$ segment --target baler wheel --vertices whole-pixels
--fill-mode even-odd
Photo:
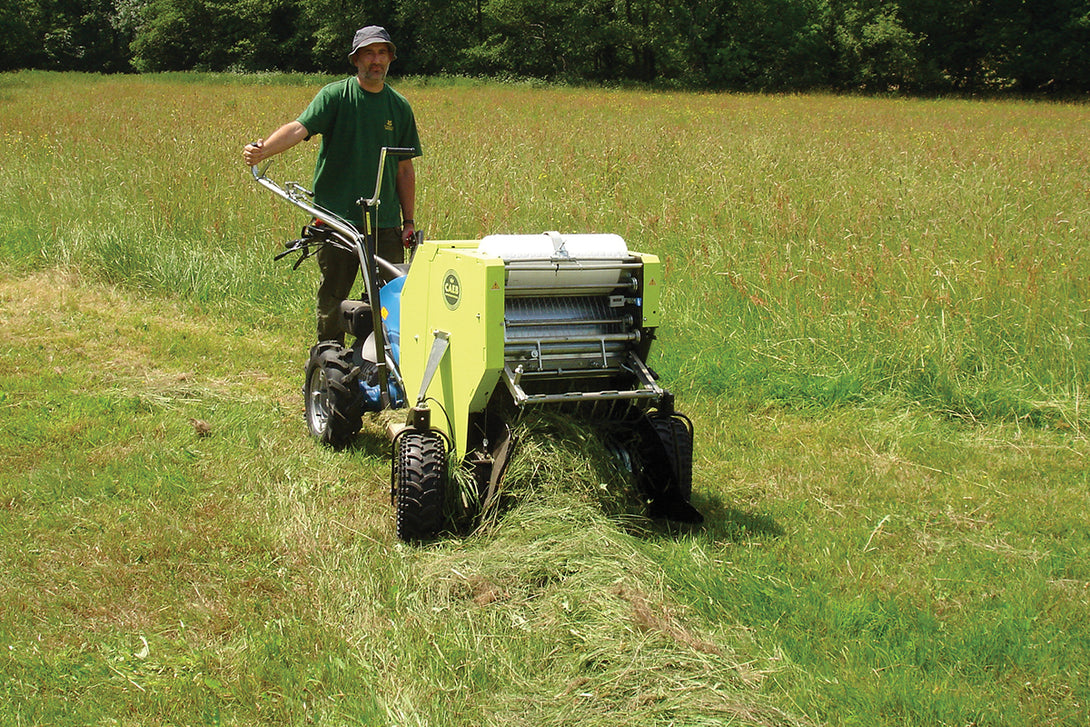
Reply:
[[[669,520],[682,523],[697,524],[703,522],[703,517],[690,503],[692,490],[693,430],[690,420],[682,414],[674,413],[669,415],[645,415],[637,426],[639,450],[634,456],[640,465],[637,475],[637,485],[649,500],[648,513],[652,518]]]
[[[665,450],[671,469],[675,475],[678,491],[687,503],[692,497],[693,431],[688,419],[675,416],[668,417],[652,417],[651,422]]]
[[[407,542],[431,539],[441,530],[444,519],[443,507],[445,496],[446,454],[443,440],[436,433],[420,431],[407,431],[398,436],[394,455],[392,491],[396,521],[396,535],[402,540]]]
[[[337,449],[345,447],[362,427],[361,398],[359,383],[359,369],[352,364],[350,350],[335,342],[323,342],[313,348],[306,368],[304,391],[306,420],[312,436]]]

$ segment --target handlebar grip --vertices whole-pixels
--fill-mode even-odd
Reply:
[[[413,147],[403,148],[405,147],[387,147],[385,148],[387,155],[400,156],[413,156],[417,155],[417,150]]]

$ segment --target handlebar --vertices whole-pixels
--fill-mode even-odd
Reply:
[[[361,234],[354,225],[335,214],[309,201],[311,194],[298,185],[291,183],[282,187],[266,176],[267,164],[262,171],[255,165],[250,168],[255,181],[284,200],[300,208],[333,231],[328,241],[357,255],[369,298],[374,304],[379,301],[377,274],[381,269],[392,279],[404,274],[401,270],[385,259],[377,255],[367,236]],[[372,305],[373,333],[376,349],[384,352],[377,361],[380,394],[384,407],[388,407],[390,402],[387,384],[388,376],[392,376],[404,387],[389,343],[386,338],[379,305]],[[378,232],[371,228],[377,216],[383,173],[387,156],[415,156],[417,152],[414,148],[382,147],[380,154],[374,197],[358,202],[366,207],[364,218],[368,235]],[[296,267],[309,255],[309,246],[305,242],[297,246],[304,252]]]
[[[256,182],[281,198],[306,212],[310,216],[331,228],[336,234],[331,237],[331,243],[347,251],[359,255],[362,263],[362,253],[365,248],[362,234],[350,223],[334,213],[308,201],[310,193],[297,185],[290,183],[282,187],[266,175],[268,164],[262,170],[255,164],[250,170]],[[400,276],[404,273],[394,264],[375,254],[375,262],[390,279]],[[281,253],[276,259],[283,257],[286,253]]]

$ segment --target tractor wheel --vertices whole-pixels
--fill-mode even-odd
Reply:
[[[325,342],[313,347],[306,369],[304,390],[306,419],[311,435],[334,448],[340,449],[347,445],[359,431],[362,425],[359,368],[352,366],[351,351],[334,342]]]
[[[690,503],[692,490],[693,430],[689,420],[681,414],[644,416],[637,426],[639,450],[634,456],[639,465],[637,472],[637,486],[648,499],[648,513],[652,518],[669,520],[682,523],[697,524],[703,522],[703,517]]]
[[[650,417],[651,423],[663,446],[671,469],[676,477],[678,489],[683,498],[687,503],[692,497],[693,433],[692,427],[687,419],[678,416],[666,417]]]
[[[443,440],[432,432],[410,431],[402,434],[397,438],[393,464],[392,493],[395,512],[397,537],[406,542],[424,540],[435,536],[442,528],[444,517],[446,455]]]

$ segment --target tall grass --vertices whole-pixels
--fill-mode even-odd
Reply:
[[[666,259],[669,279],[686,281],[668,288],[669,319],[655,363],[674,384],[713,394],[729,390],[754,401],[844,403],[891,398],[964,417],[1083,427],[1087,376],[1088,244],[1090,197],[1084,175],[1090,143],[1085,105],[916,101],[805,96],[686,95],[642,92],[434,85],[408,85],[423,133],[426,155],[420,162],[420,218],[430,238],[476,238],[495,231],[611,231]],[[179,290],[211,304],[246,302],[257,311],[291,311],[307,286],[267,260],[277,242],[291,237],[301,221],[292,210],[248,183],[238,149],[298,113],[313,92],[313,85],[249,86],[205,78],[188,84],[173,76],[136,80],[20,74],[4,78],[5,257],[33,265],[77,262],[106,279],[146,288]],[[308,183],[313,150],[306,144],[276,162],[271,174]]]
[[[2,724],[582,724],[1085,725],[1090,714],[1090,540],[1085,407],[1088,203],[1086,106],[800,96],[693,95],[411,81],[400,85],[416,106],[425,145],[417,216],[432,239],[547,230],[617,232],[666,261],[665,316],[652,362],[696,424],[695,503],[708,517],[704,527],[678,532],[634,514],[612,461],[584,431],[540,422],[510,472],[508,498],[477,533],[411,549],[393,541],[388,500],[389,454],[377,421],[348,452],[334,453],[306,439],[298,390],[312,323],[313,269],[293,273],[269,260],[303,220],[249,181],[240,146],[299,113],[318,81],[171,76],[127,78],[26,73],[0,75],[0,690]],[[277,178],[309,181],[312,148],[289,152],[269,170]]]

